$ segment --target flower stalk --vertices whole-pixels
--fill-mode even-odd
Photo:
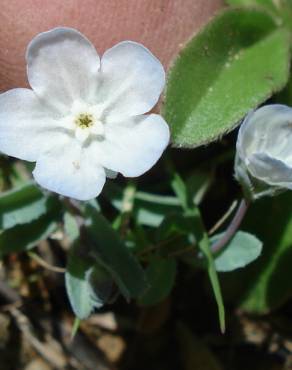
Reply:
[[[240,226],[243,219],[248,209],[250,204],[247,200],[243,198],[241,201],[237,211],[234,217],[229,225],[226,230],[223,236],[216,242],[211,246],[212,253],[217,253],[223,249],[226,245],[233,237],[237,231]]]

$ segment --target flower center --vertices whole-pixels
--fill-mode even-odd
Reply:
[[[75,136],[76,139],[82,143],[87,140],[103,140],[105,136],[105,127],[102,108],[98,105],[94,106],[90,106],[82,102],[76,101],[71,108],[71,112],[61,120],[60,124]]]
[[[92,114],[84,113],[80,113],[75,120],[75,124],[79,127],[83,129],[89,128],[89,127],[93,126],[94,122],[94,119]]]

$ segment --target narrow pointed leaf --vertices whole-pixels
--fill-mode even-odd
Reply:
[[[85,213],[86,221],[86,228],[92,244],[91,249],[92,256],[98,260],[111,275],[120,289],[122,293],[127,299],[140,296],[145,290],[147,286],[145,274],[142,268],[134,256],[129,251],[124,243],[116,232],[102,215],[89,205],[87,205]]]

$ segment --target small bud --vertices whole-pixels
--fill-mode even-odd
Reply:
[[[292,189],[292,109],[283,105],[268,105],[248,114],[240,128],[236,146],[235,172],[235,176],[242,186],[247,199],[254,200],[266,195],[273,195],[285,189]]]

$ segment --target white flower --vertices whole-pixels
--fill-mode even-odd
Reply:
[[[292,189],[292,109],[283,105],[267,105],[249,114],[245,119],[239,131],[237,142],[237,149],[235,165],[235,175],[242,185],[247,194],[252,200],[264,195],[271,195],[282,189]]]
[[[115,177],[118,172],[129,177],[139,176],[151,168],[158,160],[169,141],[169,128],[161,116],[154,114],[145,114],[156,105],[165,83],[165,72],[160,62],[143,45],[129,41],[122,42],[107,51],[100,59],[93,45],[78,31],[68,28],[56,28],[35,37],[28,46],[26,57],[28,80],[32,89],[14,89],[0,95],[0,151],[11,156],[36,163],[33,175],[36,181],[43,187],[60,194],[81,200],[86,200],[96,197],[102,190],[106,177]]]

